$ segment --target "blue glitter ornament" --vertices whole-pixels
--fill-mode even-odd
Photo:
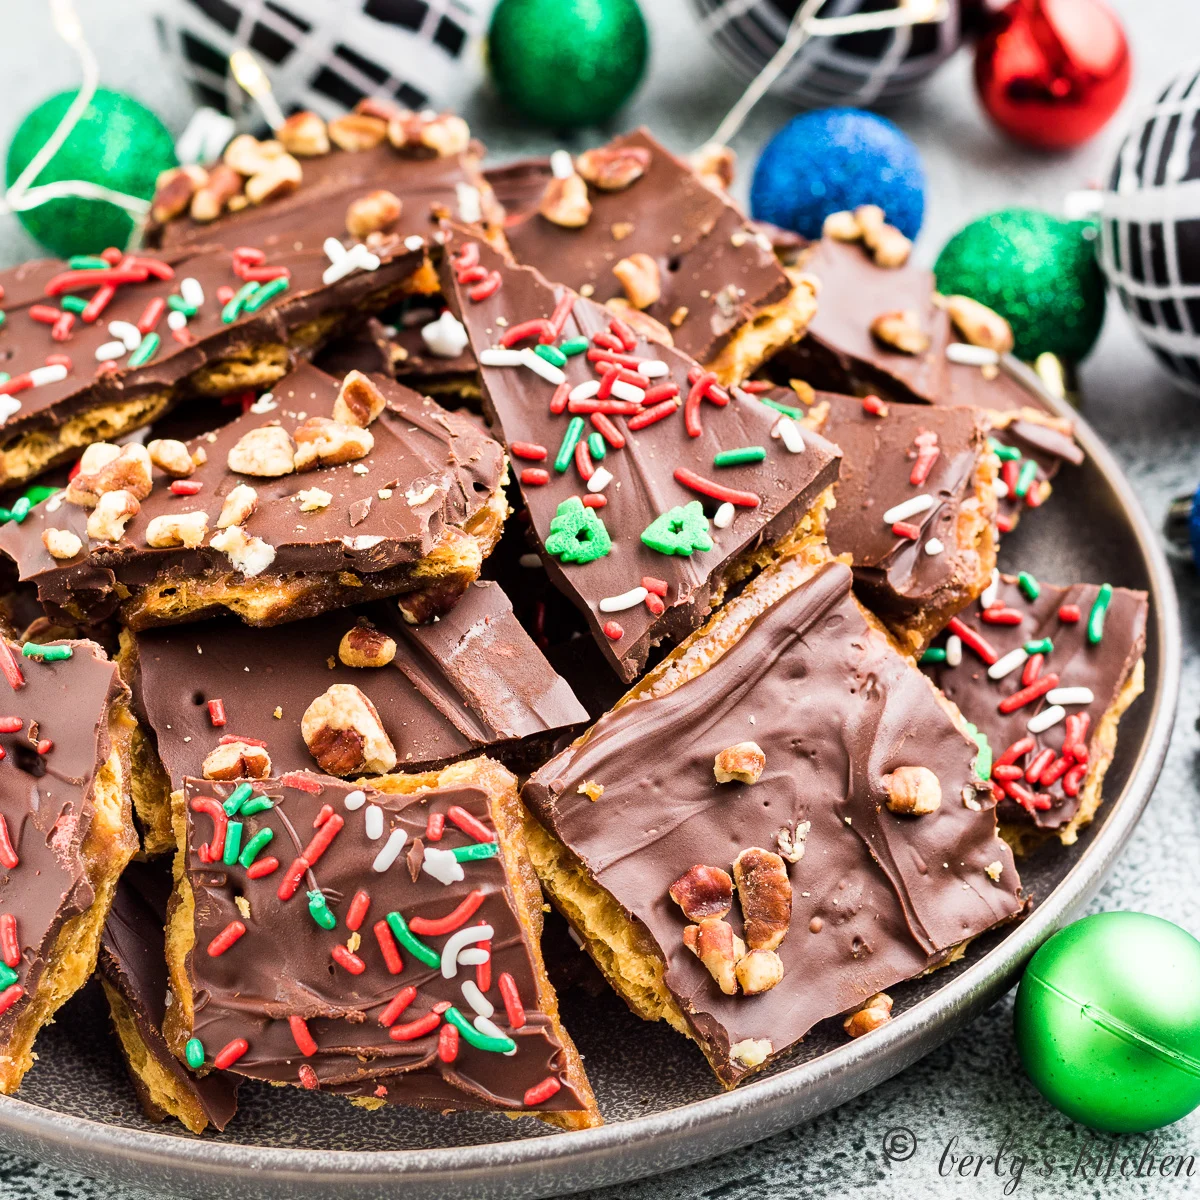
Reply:
[[[887,220],[911,239],[920,231],[924,209],[925,174],[916,145],[889,120],[854,108],[832,108],[795,116],[766,145],[757,164],[751,186],[752,217],[791,230],[811,239],[820,236],[826,215],[865,204],[876,204],[884,210]]]

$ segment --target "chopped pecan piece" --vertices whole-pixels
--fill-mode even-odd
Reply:
[[[732,907],[733,882],[728,873],[718,867],[696,864],[672,884],[669,890],[669,896],[682,910],[688,921],[698,922],[708,918],[724,918]]]
[[[351,370],[344,378],[332,412],[333,419],[346,425],[366,428],[381,414],[386,406],[385,397],[369,377],[359,370]]]
[[[691,155],[689,161],[696,174],[709,186],[721,191],[727,190],[732,184],[734,178],[736,162],[736,156],[730,147],[710,141]]]
[[[278,131],[278,140],[288,152],[299,157],[313,157],[322,156],[330,152],[330,143],[325,122],[317,113],[310,111],[300,111],[288,117]]]
[[[856,1038],[872,1031],[887,1023],[890,1019],[893,1002],[889,995],[881,992],[871,997],[864,1006],[848,1016],[843,1023],[844,1030],[851,1038]]]
[[[88,517],[87,524],[87,534],[90,539],[115,543],[120,541],[124,534],[125,528],[129,520],[140,512],[140,503],[132,493],[124,490],[108,491],[102,495]]]
[[[42,531],[42,541],[48,553],[56,560],[66,560],[76,556],[82,551],[82,541],[76,534],[68,530],[47,527]]]
[[[235,473],[265,478],[279,477],[292,473],[296,468],[296,450],[291,436],[279,425],[269,425],[247,431],[230,450],[227,461],[229,470]]]
[[[255,489],[245,484],[239,484],[230,491],[225,500],[218,518],[217,527],[221,529],[243,525],[253,513],[257,504],[257,493]]]
[[[643,310],[657,302],[661,296],[661,277],[657,261],[646,253],[638,252],[618,261],[612,268],[612,272],[621,283],[630,304],[636,309]]]
[[[962,295],[951,295],[944,298],[942,304],[962,337],[970,344],[989,348],[1002,355],[1011,352],[1014,346],[1014,338],[1012,328],[1008,321],[993,309],[969,297]]]
[[[790,924],[792,904],[792,886],[782,859],[778,854],[758,847],[742,850],[734,864],[734,875],[743,916],[745,940],[751,949],[775,950],[786,935]]]
[[[271,775],[271,760],[265,747],[237,739],[222,743],[205,758],[202,768],[203,778],[221,781],[240,779],[264,779]]]
[[[922,766],[904,766],[896,769],[883,779],[887,793],[886,803],[889,810],[899,814],[916,816],[927,815],[936,811],[940,806],[942,797],[940,782],[934,772]]]
[[[870,332],[882,344],[901,353],[918,356],[930,347],[930,338],[921,327],[918,315],[912,311],[891,311],[875,317],[870,326]]]
[[[339,643],[338,656],[343,665],[356,668],[376,668],[385,666],[394,660],[398,645],[393,638],[379,630],[366,618],[361,618],[344,634]]]
[[[303,172],[299,160],[287,153],[267,163],[266,167],[246,180],[245,195],[249,203],[257,205],[279,198],[296,190],[302,182]]]
[[[538,211],[546,219],[559,226],[570,228],[584,227],[590,219],[592,208],[587,192],[587,187],[580,175],[574,174],[564,178],[553,177],[548,181]]]
[[[318,466],[338,465],[364,458],[374,446],[374,437],[368,430],[323,417],[311,417],[298,426],[294,434],[296,444],[295,469],[301,471]]]
[[[179,546],[194,548],[202,544],[208,530],[207,516],[202,510],[193,512],[164,514],[153,518],[146,528],[146,541],[149,546],[159,548]]]
[[[913,245],[910,239],[894,226],[886,224],[870,238],[864,238],[872,252],[876,265],[888,269],[895,269],[904,265],[910,257]]]
[[[736,976],[743,992],[747,995],[754,995],[770,990],[782,980],[784,972],[782,961],[774,951],[766,949],[753,949],[736,963]]]
[[[181,441],[174,439],[153,439],[145,445],[152,464],[171,475],[178,477],[186,477],[194,472],[196,465],[185,444]]]
[[[387,137],[388,129],[387,120],[376,115],[354,112],[336,118],[329,122],[327,129],[330,140],[341,149],[350,152],[358,152],[371,149],[378,145]]]
[[[222,156],[223,163],[244,176],[253,176],[266,169],[275,161],[284,156],[287,152],[281,143],[273,139],[261,141],[249,134],[242,134],[233,138],[227,146]]]
[[[202,167],[189,165],[168,170],[160,175],[157,182],[151,210],[152,221],[163,224],[180,216],[188,208],[196,191],[207,184],[208,172]]]
[[[193,220],[199,223],[208,223],[216,220],[231,200],[242,193],[243,185],[243,177],[235,170],[223,163],[215,166],[208,174],[206,182],[196,190],[191,200],[190,215]]]
[[[354,685],[334,684],[311,703],[301,719],[301,730],[306,744],[321,768],[331,774],[342,776],[362,772],[377,774],[389,771],[396,766],[396,752],[382,725],[375,707],[366,695]]]
[[[403,205],[399,197],[385,189],[376,189],[351,202],[346,211],[345,228],[350,235],[361,240],[370,234],[388,229],[400,218]]]
[[[456,114],[402,111],[391,118],[388,125],[388,137],[394,147],[403,152],[432,155],[441,158],[464,153],[470,145],[469,125]]]
[[[716,918],[706,918],[697,924],[687,926],[682,936],[686,947],[696,954],[717,983],[721,991],[727,995],[735,995],[737,990],[736,965],[741,955],[739,943],[730,925],[726,921]]]
[[[765,753],[754,741],[746,741],[726,747],[715,756],[714,765],[714,775],[717,783],[739,782],[749,784],[757,783],[765,767]]]
[[[119,448],[103,442],[89,447],[80,460],[80,469],[68,485],[66,501],[86,507],[93,507],[104,494],[115,491],[126,491],[139,500],[148,497],[153,487],[151,458],[145,446],[134,443]]]
[[[601,147],[586,151],[576,157],[576,169],[582,178],[603,191],[617,191],[625,189],[643,175],[651,160],[651,152],[643,147]]]

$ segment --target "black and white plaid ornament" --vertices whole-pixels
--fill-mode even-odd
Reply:
[[[1191,390],[1200,391],[1200,63],[1191,65],[1164,88],[1153,105],[1137,116],[1119,149],[1101,203],[1100,264],[1137,329],[1162,364]]]
[[[236,49],[248,49],[266,69],[276,99],[285,113],[308,108],[331,118],[354,106],[364,96],[391,96],[407,108],[441,107],[458,98],[461,87],[459,65],[481,32],[480,0],[157,0],[155,20],[164,51],[175,61],[193,89],[197,102],[238,117],[252,112],[252,101],[237,85],[230,70],[229,55]]]
[[[911,92],[951,55],[961,42],[959,0],[945,0],[943,20],[872,31],[811,38],[797,53],[770,90],[807,108],[837,105],[868,106],[876,102],[892,100]],[[783,43],[790,23],[800,7],[800,0],[691,0],[704,32],[737,70],[748,78],[757,76]],[[826,0],[816,13],[820,20],[847,17],[862,13],[885,13],[914,6],[904,0]]]

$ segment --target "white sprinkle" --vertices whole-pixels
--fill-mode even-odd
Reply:
[[[441,961],[441,972],[444,978],[454,978],[457,972],[457,957],[459,952],[467,947],[482,941],[489,941],[494,935],[494,930],[490,925],[484,924],[459,929],[448,938],[443,947]]]
[[[188,323],[188,319],[186,315],[180,311],[173,310],[167,313],[167,323],[170,330],[177,331],[186,327]]]
[[[468,336],[463,324],[447,309],[437,320],[424,326],[421,330],[422,339],[429,350],[435,356],[449,359],[458,357],[466,347]]]
[[[372,864],[375,871],[381,873],[387,871],[395,862],[399,856],[406,842],[407,834],[403,828],[396,828],[391,833],[383,848],[378,853]]]
[[[519,564],[522,568],[531,569],[540,569],[543,565],[542,560],[538,554],[534,553],[525,553],[520,556],[519,560]]]
[[[131,352],[137,349],[141,344],[142,336],[136,326],[129,322],[121,320],[114,320],[107,325],[110,336],[121,341],[127,351]]]
[[[600,381],[594,379],[590,379],[579,384],[570,391],[568,398],[569,401],[577,401],[592,398],[598,394],[600,387]]]
[[[66,494],[65,490],[56,493],[47,499],[44,505],[44,513],[56,513],[65,500]]]
[[[422,869],[445,886],[464,880],[465,874],[461,864],[456,861],[451,851],[427,846],[424,850]]]
[[[423,238],[419,235],[412,234],[406,237],[403,244],[408,251],[413,252],[420,250],[424,247],[425,243]]]
[[[22,406],[22,402],[10,396],[0,396],[0,422],[6,421],[20,410]]]
[[[961,638],[957,635],[950,635],[947,639],[945,647],[946,653],[946,664],[950,667],[957,667],[961,665],[963,653],[963,646]]]
[[[625,381],[617,381],[612,385],[611,395],[618,399],[640,404],[645,400],[645,390]]]
[[[481,198],[478,188],[466,182],[460,181],[456,183],[456,194],[460,220],[470,223],[479,222],[482,218]]]
[[[180,294],[187,305],[198,308],[203,305],[205,300],[205,295],[202,285],[195,277],[186,277],[180,281],[179,289]]]
[[[591,493],[599,493],[612,481],[613,477],[612,473],[605,467],[602,466],[597,468],[587,483],[587,490]]]
[[[482,1016],[476,1016],[473,1021],[474,1027],[484,1036],[510,1040],[506,1034],[491,1020]],[[515,1044],[511,1050],[504,1052],[504,1056],[513,1056],[518,1052]]]
[[[278,405],[272,394],[268,392],[262,395],[251,404],[249,411],[258,415],[268,413],[276,409]]]
[[[576,173],[573,158],[567,150],[559,148],[550,155],[550,168],[554,177],[560,179],[568,178]]]
[[[67,378],[68,370],[64,365],[54,364],[33,369],[29,373],[32,385],[36,387],[59,382]]]
[[[460,966],[476,966],[481,965],[489,961],[491,957],[490,953],[482,948],[469,948],[458,952],[457,961]]]
[[[479,361],[482,366],[497,367],[521,366],[523,361],[520,351],[498,347],[483,350],[479,355]]]
[[[883,514],[883,522],[889,525],[906,520],[910,517],[924,513],[934,506],[935,501],[932,495],[925,493],[913,497],[899,504],[894,506]]]
[[[366,795],[364,791],[360,790],[355,790],[346,794],[344,801],[345,808],[349,811],[355,811],[363,806],[366,800]]]
[[[996,351],[987,347],[977,346],[966,343],[955,342],[947,345],[945,353],[948,360],[954,364],[976,366],[995,365],[999,363],[1000,357]]]
[[[925,554],[932,556],[940,555],[945,549],[944,543],[939,539],[934,537],[929,539],[925,544]]]
[[[1054,688],[1046,694],[1047,703],[1054,705],[1089,705],[1093,703],[1095,698],[1092,689],[1083,686]]]
[[[519,360],[536,374],[553,385],[557,385],[566,381],[566,375],[562,370],[535,353],[532,348],[525,347],[518,351]]]
[[[1008,486],[1003,479],[997,478],[993,485],[994,494],[997,500],[1002,500],[1007,498],[1009,494]]]
[[[1049,729],[1064,719],[1066,714],[1064,708],[1059,705],[1053,705],[1038,713],[1027,722],[1027,730],[1032,733],[1037,734]]]
[[[1029,656],[1022,647],[1017,647],[999,659],[988,667],[987,673],[990,679],[997,680],[1004,678],[1022,666]]]
[[[634,607],[644,602],[648,594],[648,590],[640,585],[622,594],[601,599],[598,604],[599,611],[605,613],[620,612]]]
[[[776,429],[787,450],[794,454],[805,452],[805,444],[800,430],[790,418],[784,416],[776,423]]]
[[[377,840],[382,836],[384,827],[383,810],[376,805],[369,805],[365,813],[365,830],[367,837],[373,840]]]
[[[990,583],[980,595],[980,609],[985,610],[995,605],[998,598],[1000,583],[999,568],[993,568]]]
[[[347,251],[338,238],[332,236],[325,239],[323,245],[323,249],[332,264],[336,264],[340,263],[347,258]]]
[[[642,360],[637,367],[638,373],[649,379],[654,379],[664,377],[670,373],[670,369],[667,363],[661,360]]]
[[[729,527],[733,522],[736,513],[735,506],[729,502],[723,502],[718,508],[713,518],[713,523],[716,528],[725,529]]]
[[[95,359],[101,362],[116,359],[124,356],[127,352],[124,343],[118,340],[101,344],[95,351]]]
[[[365,244],[359,243],[350,248],[349,257],[355,266],[370,272],[377,270],[381,264],[382,260],[367,248]]]
[[[495,1008],[482,992],[474,981],[468,979],[462,983],[461,988],[464,998],[477,1015],[489,1018],[494,1014]],[[458,959],[461,963],[461,954]]]

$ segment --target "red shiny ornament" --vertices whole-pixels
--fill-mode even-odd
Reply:
[[[1130,83],[1131,59],[1124,31],[1116,16],[1098,0],[1015,0],[997,16],[997,24],[978,43],[975,62],[975,84],[985,110],[1006,133],[1018,140],[1044,149],[1065,149],[1080,145],[1099,131],[1120,106]]]

